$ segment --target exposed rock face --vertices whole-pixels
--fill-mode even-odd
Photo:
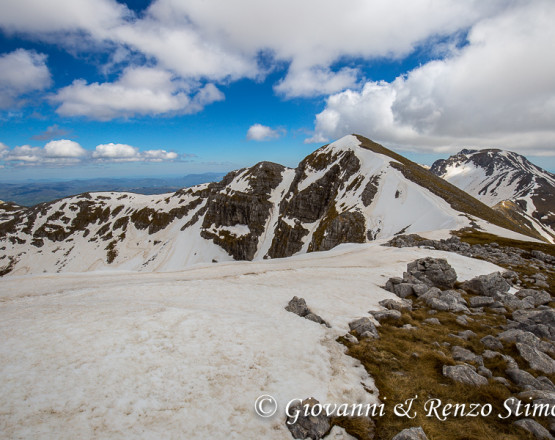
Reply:
[[[241,260],[252,260],[257,250],[259,239],[265,229],[272,205],[269,200],[272,192],[279,184],[285,167],[274,163],[262,162],[251,169],[247,178],[251,188],[247,191],[235,191],[231,194],[225,191],[226,187],[232,182],[239,172],[230,173],[221,182],[212,185],[212,190],[207,201],[202,225],[201,236],[214,241],[236,259]],[[233,227],[239,225],[247,225],[249,233],[240,236],[236,236],[221,227]],[[213,232],[214,228],[220,232]]]
[[[429,170],[492,207],[520,219],[521,222],[529,224],[552,242],[555,237],[555,175],[544,170],[531,163],[524,157],[512,152],[493,149],[478,150],[464,150],[446,160],[437,160]]]

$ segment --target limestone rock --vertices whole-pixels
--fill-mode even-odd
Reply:
[[[488,385],[488,379],[476,373],[473,369],[466,365],[456,365],[454,366],[443,366],[443,375],[455,381],[474,386]]]

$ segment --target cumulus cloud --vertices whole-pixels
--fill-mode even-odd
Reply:
[[[87,154],[85,149],[84,149],[76,142],[65,139],[48,142],[44,148],[44,153],[46,157],[61,158],[77,158],[85,156]]]
[[[115,54],[118,62],[136,52],[155,62],[158,67],[188,80],[223,81],[263,76],[269,69],[258,62],[258,55],[263,52],[272,55],[270,64],[291,63],[291,68],[286,77],[276,85],[276,90],[287,97],[329,94],[353,85],[356,71],[346,69],[334,72],[329,66],[345,57],[369,59],[379,57],[403,57],[431,36],[448,35],[461,30],[507,6],[507,1],[453,0],[398,0],[380,1],[352,0],[347,8],[341,2],[322,2],[318,0],[267,2],[256,0],[240,0],[232,2],[213,0],[155,0],[140,18],[115,0],[54,0],[48,4],[40,0],[20,0],[4,7],[0,27],[8,32],[31,33],[34,37],[57,41],[61,46],[85,44],[88,50],[94,44]],[[316,87],[310,84],[311,78],[322,82]],[[245,20],[246,14],[257,19]],[[80,38],[67,38],[76,35]]]
[[[103,144],[96,146],[95,150],[92,154],[93,158],[99,159],[122,160],[135,160],[139,157],[139,152],[138,148],[130,146],[131,145],[110,143],[108,144]]]
[[[174,160],[178,158],[177,153],[173,152],[168,152],[165,150],[146,150],[142,155],[143,160],[148,161],[155,162],[159,162],[167,160]]]
[[[80,33],[82,37],[89,34],[100,40],[106,37],[109,30],[125,21],[131,14],[126,7],[112,0],[51,0],[47,2],[39,0],[19,0],[3,4],[0,19],[0,27],[10,33],[21,33],[36,36],[46,36],[63,42],[66,32],[75,32]]]
[[[109,143],[96,146],[95,150],[92,154],[92,158],[100,161],[123,162],[133,162],[137,161],[158,162],[177,159],[178,157],[177,153],[167,151],[162,149],[154,150],[147,150],[141,153],[138,148],[129,145]]]
[[[555,44],[555,32],[550,19],[555,13],[555,3],[538,1],[506,11],[494,18],[476,24],[468,33],[468,45],[454,51],[445,59],[432,61],[390,82],[366,82],[361,89],[349,90],[332,95],[327,100],[325,109],[316,116],[314,137],[306,141],[335,138],[354,132],[366,135],[378,141],[407,148],[428,149],[438,151],[454,151],[462,145],[473,145],[481,147],[499,146],[535,154],[554,154],[555,134],[555,60],[550,55]]]
[[[28,145],[24,145],[22,146],[17,146],[7,152],[3,158],[4,161],[13,162],[21,162],[31,164],[40,162],[43,156],[43,152],[41,148],[37,147],[32,147]]]
[[[18,49],[10,53],[0,55],[0,109],[6,109],[21,104],[20,98],[24,95],[31,92],[48,88],[51,83],[51,78],[50,73],[46,64],[46,55],[22,49]]]
[[[323,67],[312,67],[307,69],[298,69],[290,68],[288,73],[285,78],[275,85],[274,90],[278,93],[288,98],[299,97],[307,97],[330,94],[355,86],[357,81],[358,70],[350,68],[343,68],[336,72],[332,72],[329,68]]]
[[[169,152],[163,149],[155,149],[140,151],[139,148],[124,144],[118,144],[110,143],[97,145],[94,151],[86,150],[76,142],[65,139],[48,142],[44,147],[32,147],[28,145],[18,146],[11,148],[0,142],[0,161],[17,166],[34,166],[45,165],[58,166],[83,165],[91,163],[124,162],[151,162],[172,161],[180,159],[176,152]]]
[[[280,137],[284,134],[284,129],[272,129],[271,127],[262,125],[258,123],[256,123],[249,128],[246,136],[248,140],[259,141],[266,141],[272,139],[276,139]]]
[[[213,84],[208,84],[202,88],[193,96],[189,97],[190,85],[183,81],[175,78],[170,72],[156,68],[144,67],[131,67],[126,69],[118,80],[111,83],[94,83],[88,84],[83,80],[75,80],[71,85],[61,89],[51,98],[52,102],[58,104],[57,113],[63,116],[84,116],[91,119],[100,120],[107,120],[124,117],[161,115],[171,113],[192,113],[200,111],[206,104],[223,99],[223,95]]]

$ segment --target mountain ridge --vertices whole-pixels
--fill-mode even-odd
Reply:
[[[530,162],[523,156],[513,152],[497,149],[488,149],[478,150],[464,149],[448,158],[436,161],[432,166],[430,171],[436,175],[448,181],[507,216],[536,230],[545,239],[553,243],[555,239],[555,175]]]
[[[293,169],[269,161],[228,173],[222,181],[183,189],[171,194],[148,196],[124,193],[87,193],[27,208],[10,205],[0,208],[0,245],[5,253],[0,258],[0,270],[4,273],[20,274],[41,272],[82,271],[116,268],[122,270],[178,270],[196,263],[236,260],[255,260],[285,257],[301,253],[328,250],[342,243],[363,243],[400,234],[442,229],[458,229],[487,222],[525,234],[530,233],[460,190],[407,159],[361,136],[350,135],[320,148],[305,158]]]

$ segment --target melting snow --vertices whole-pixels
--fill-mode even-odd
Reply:
[[[257,262],[234,262],[201,266],[174,273],[105,272],[7,277],[0,280],[0,431],[3,438],[147,438],[256,438],[279,439],[288,438],[283,412],[289,399],[313,396],[322,402],[339,403],[373,402],[374,397],[364,391],[362,383],[372,388],[372,383],[358,362],[349,357],[334,339],[347,331],[349,322],[378,307],[378,301],[393,296],[379,287],[391,276],[399,276],[409,261],[428,255],[446,257],[462,279],[499,270],[497,266],[454,254],[415,248],[394,249],[374,243],[363,245],[342,245],[332,251]],[[283,310],[293,295],[305,297],[309,306],[332,324],[331,330]],[[257,418],[252,405],[260,394],[272,394],[280,404],[278,413],[271,419]]]

